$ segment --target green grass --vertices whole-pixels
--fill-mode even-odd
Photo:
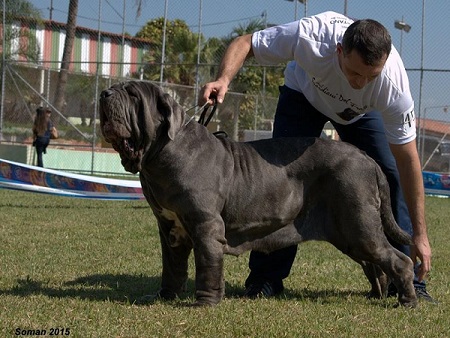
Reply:
[[[68,328],[72,337],[331,337],[448,337],[450,333],[450,256],[449,199],[427,198],[427,217],[433,253],[433,268],[428,286],[430,293],[441,302],[437,305],[421,302],[415,310],[395,308],[395,299],[367,300],[364,296],[369,287],[360,267],[327,243],[309,242],[300,246],[290,277],[285,280],[286,292],[280,298],[270,299],[246,300],[239,298],[247,273],[248,253],[239,257],[225,256],[226,297],[218,306],[210,308],[194,308],[186,306],[193,301],[194,263],[191,259],[188,292],[175,301],[142,306],[133,304],[141,295],[154,293],[159,288],[161,267],[160,246],[156,222],[146,202],[93,201],[19,192],[0,189],[0,337],[15,337],[17,328],[28,330],[46,330],[49,337],[50,328]]]

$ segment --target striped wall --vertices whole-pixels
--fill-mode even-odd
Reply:
[[[104,32],[100,33],[100,46],[98,42],[99,35],[97,31],[81,27],[77,27],[76,35],[69,70],[71,71],[96,74],[98,65],[100,74],[104,76],[125,77],[139,71],[140,65],[146,52],[150,51],[150,43],[146,40],[128,37],[122,39],[122,35]],[[40,52],[39,56],[40,62],[44,68],[56,69],[60,68],[64,48],[64,44],[66,35],[65,24],[59,23],[52,21],[45,21],[40,26],[28,19],[14,22],[10,27],[15,30],[28,30],[36,39]],[[18,38],[12,40],[10,45],[12,55],[19,50],[20,46],[28,42]],[[16,56],[15,60],[27,61]]]

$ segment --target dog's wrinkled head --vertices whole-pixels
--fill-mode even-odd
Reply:
[[[120,154],[122,164],[126,170],[132,173],[140,172],[144,154],[150,149],[155,142],[173,140],[184,119],[181,107],[167,94],[163,92],[161,88],[148,82],[140,81],[128,81],[115,84],[101,93],[100,100],[100,122],[103,135],[106,141],[112,144],[113,148]],[[159,140],[162,136],[165,140]]]

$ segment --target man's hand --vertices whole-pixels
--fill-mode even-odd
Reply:
[[[207,83],[202,87],[198,102],[199,106],[203,106],[206,103],[212,105],[216,103],[222,103],[226,94],[228,90],[228,85],[224,81],[219,80]]]
[[[203,86],[197,103],[202,106],[206,103],[212,104],[217,103],[222,103],[227,92],[230,83],[242,66],[246,59],[253,56],[252,45],[252,34],[248,34],[239,36],[232,41],[225,52],[219,67],[217,78],[214,82],[210,82]]]
[[[427,235],[417,236],[413,235],[413,240],[414,244],[411,248],[411,257],[415,266],[419,259],[420,261],[420,266],[417,272],[417,276],[419,280],[419,282],[426,278],[428,273],[431,269],[431,250]]]

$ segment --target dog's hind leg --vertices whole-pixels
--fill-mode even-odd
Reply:
[[[389,282],[389,278],[379,266],[365,261],[360,261],[356,260],[362,267],[365,274],[368,280],[371,285],[371,289],[366,297],[370,298],[385,298],[387,295]]]
[[[410,258],[390,245],[386,238],[374,249],[368,250],[367,246],[359,246],[357,250],[354,248],[348,253],[350,257],[356,257],[356,260],[365,261],[380,267],[397,288],[398,292],[398,299],[400,304],[406,307],[415,307],[417,304],[417,300],[413,284],[414,273],[413,272],[413,264]],[[383,285],[380,289],[381,293],[385,293],[385,288]],[[369,274],[369,280],[375,278]]]
[[[390,250],[385,250],[384,259],[381,259],[378,263],[382,270],[386,273],[397,288],[398,292],[398,299],[400,304],[406,307],[416,307],[417,303],[417,299],[413,284],[414,274],[412,260],[407,256],[391,246]]]

